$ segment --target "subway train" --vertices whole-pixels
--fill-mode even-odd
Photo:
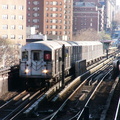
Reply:
[[[75,72],[75,62],[79,60],[83,60],[90,61],[97,58],[101,57],[103,54],[103,46],[101,42],[97,41],[61,41],[56,40],[52,41],[45,41],[33,42],[25,45],[21,48],[20,53],[20,65],[19,74],[20,78],[25,79],[27,86],[40,86],[41,84],[45,84],[51,82],[52,80],[52,82],[60,80],[60,79],[62,75],[62,71],[63,59],[64,61],[64,72],[65,76],[72,74]],[[64,49],[64,56],[63,53],[63,47]]]

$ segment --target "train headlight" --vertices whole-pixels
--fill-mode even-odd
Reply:
[[[42,71],[43,73],[47,74],[48,73],[48,69],[47,71],[46,69]]]
[[[27,69],[29,68],[25,69],[25,74],[28,74],[29,73],[29,69]]]

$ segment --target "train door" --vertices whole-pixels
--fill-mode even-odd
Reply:
[[[39,74],[43,72],[40,71],[42,66],[43,66],[43,56],[42,58],[43,54],[42,56],[42,51],[38,50],[34,51],[31,51],[31,74],[34,75],[41,75]]]

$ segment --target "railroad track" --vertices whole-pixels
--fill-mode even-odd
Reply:
[[[25,91],[21,92],[21,93],[10,100],[8,101],[4,104],[0,106],[0,119],[5,120],[9,120],[16,119],[22,112],[23,111],[28,107],[28,105],[32,104],[36,99],[36,97],[40,97],[41,93],[43,90],[43,89],[41,90],[36,91],[38,92],[29,92]]]
[[[97,80],[93,80],[91,81],[92,78],[96,78],[95,76],[97,75],[94,74],[80,84],[76,90],[70,95],[60,107],[52,114],[41,120],[49,120],[47,119],[51,120],[55,119],[60,120],[67,120],[65,119],[69,120],[70,118],[70,120],[74,119],[76,120],[78,116],[78,120],[79,120],[79,116],[81,116],[84,112],[85,108],[88,106],[89,100],[90,102],[92,98],[95,93],[102,82],[104,80],[100,80],[99,81],[97,77]],[[103,78],[107,75],[106,70],[104,72]],[[100,77],[99,79],[102,79],[101,76],[98,77]],[[61,116],[61,118],[59,117],[57,116]],[[99,72],[98,74],[100,74]],[[93,83],[90,83],[91,82]]]
[[[50,101],[45,101],[44,104],[40,104],[42,100],[43,98],[43,97],[39,99],[39,103],[40,105],[39,108],[36,113],[38,118],[42,120],[54,120],[52,119],[62,120],[77,119],[76,117],[77,115],[78,119],[79,120],[79,116],[80,116],[85,112],[81,112],[90,104],[91,98],[92,100],[94,96],[95,98],[95,94],[101,84],[103,84],[105,78],[106,81],[106,79],[108,80],[106,77],[109,76],[109,80],[111,78],[110,77],[109,75],[112,75],[108,71],[112,71],[112,69],[110,70],[110,69],[112,66],[110,63],[105,65],[110,67],[110,68],[106,68],[105,66],[99,71],[97,71],[87,79],[80,83],[80,86],[73,92],[72,93],[63,103],[60,98],[59,102],[58,99],[53,99],[57,97],[55,96],[48,100]],[[113,81],[110,81],[112,87]],[[27,114],[28,111],[25,111],[24,114]],[[105,86],[107,90],[107,85],[105,85]],[[46,113],[51,115],[47,115],[46,117]],[[103,68],[105,69],[103,73]],[[77,98],[79,100],[74,100]],[[64,116],[60,118],[59,116]],[[70,107],[73,106],[74,106],[74,108]],[[77,109],[77,105],[79,106]],[[29,116],[28,119],[30,119]],[[84,100],[84,105],[83,103]],[[36,108],[35,106],[34,109]],[[66,115],[67,113],[67,117]],[[108,81],[107,82],[108,84]],[[81,101],[83,102],[80,102]],[[77,103],[74,103],[75,102]]]
[[[56,115],[58,115],[57,113],[56,115],[55,114],[56,112],[53,111],[58,111],[58,108],[59,108],[60,112],[60,114],[65,105],[63,104],[61,105],[61,101],[57,103],[57,106],[54,105],[54,103],[55,101],[54,101],[55,99],[54,98],[55,96],[54,96],[54,93],[56,93],[56,91],[60,91],[60,89],[59,89],[62,86],[61,83],[59,83],[55,86],[44,94],[41,94],[39,90],[37,95],[37,93],[35,93],[36,95],[34,95],[34,97],[32,97],[32,95],[28,95],[28,97],[25,98],[21,98],[20,101],[22,101],[22,102],[20,102],[17,100],[17,102],[14,101],[15,103],[14,103],[14,106],[17,105],[18,106],[18,108],[17,107],[14,107],[12,108],[12,106],[9,106],[9,105],[3,105],[3,106],[9,106],[9,108],[5,108],[3,107],[3,108],[1,107],[1,110],[4,110],[6,113],[3,114],[3,117],[0,115],[0,116],[3,120],[8,120],[8,119],[11,119],[12,120],[12,119],[16,119],[17,118],[17,119],[22,119],[23,118],[23,115],[26,115],[24,117],[27,116],[30,113],[31,114],[31,112],[34,113],[36,116],[41,117],[39,115],[42,113],[43,114],[42,118],[45,118],[46,115],[44,116],[44,114],[43,113],[52,113],[52,114],[50,114],[50,117],[49,116],[47,116],[49,120],[49,118],[51,118],[51,120],[52,120],[52,117],[54,118],[53,116],[55,115],[56,118]],[[34,112],[35,110],[37,110],[39,105],[41,106],[42,109],[40,109],[38,110],[38,115],[37,112]],[[69,78],[68,79],[66,79],[66,83],[69,82],[69,81],[72,77]],[[89,84],[94,84],[95,81],[93,83],[91,83],[93,81],[89,80]],[[23,100],[21,100],[21,99],[25,99],[25,102],[23,102]],[[49,108],[47,110],[46,107],[48,107],[49,106]],[[36,98],[35,96],[38,95]],[[34,98],[33,100],[30,99]],[[45,103],[46,107],[44,106]],[[22,113],[24,114],[21,116]],[[85,91],[87,93],[87,91]],[[42,104],[44,102],[44,104]],[[21,104],[19,105],[19,103]],[[7,115],[5,115],[7,113]],[[64,120],[63,118],[62,120]],[[95,75],[94,75],[95,78]],[[45,99],[45,102],[44,102]],[[32,102],[29,102],[32,101]],[[51,97],[51,96],[53,96]],[[46,101],[46,100],[48,100]],[[51,102],[51,101],[53,101]],[[31,106],[29,107],[29,106]],[[11,111],[13,111],[11,112]],[[6,116],[4,117],[4,116]],[[39,93],[40,93],[40,94]],[[38,95],[39,94],[39,95]],[[39,97],[38,97],[39,96]],[[57,100],[57,99],[56,99]],[[13,105],[13,104],[12,104]],[[50,105],[51,104],[51,105]],[[42,105],[43,105],[43,106]],[[8,112],[8,113],[7,112]],[[59,112],[58,112],[59,113]],[[20,116],[20,117],[19,116]],[[19,117],[19,118],[18,118]],[[27,118],[26,119],[27,119]],[[28,118],[29,119],[29,118]],[[41,118],[40,119],[41,119]]]

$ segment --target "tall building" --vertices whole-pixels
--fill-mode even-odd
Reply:
[[[103,15],[103,9],[100,9],[103,7],[98,4],[99,3],[94,2],[94,0],[83,0],[86,2],[81,2],[77,0],[74,0],[73,9],[73,30],[74,32],[81,31],[83,29],[93,29],[97,31],[99,31],[103,29],[103,24],[105,23],[101,22],[103,20],[100,18],[104,18],[100,15]],[[89,2],[87,1],[91,1]],[[97,6],[99,5],[99,7]]]
[[[105,4],[105,25],[106,31],[110,32],[111,31],[113,26],[112,25],[113,22],[115,17],[115,12],[116,4],[116,0],[104,0]]]
[[[0,0],[0,12],[1,10],[0,15],[0,37],[4,39],[8,39],[15,42],[16,44],[20,43],[18,44],[25,44],[26,36],[26,1],[24,0]]]
[[[35,28],[38,33],[46,34],[49,37],[47,38],[54,39],[71,40],[72,40],[72,26],[73,10],[73,0],[27,0],[27,27],[35,27]]]

